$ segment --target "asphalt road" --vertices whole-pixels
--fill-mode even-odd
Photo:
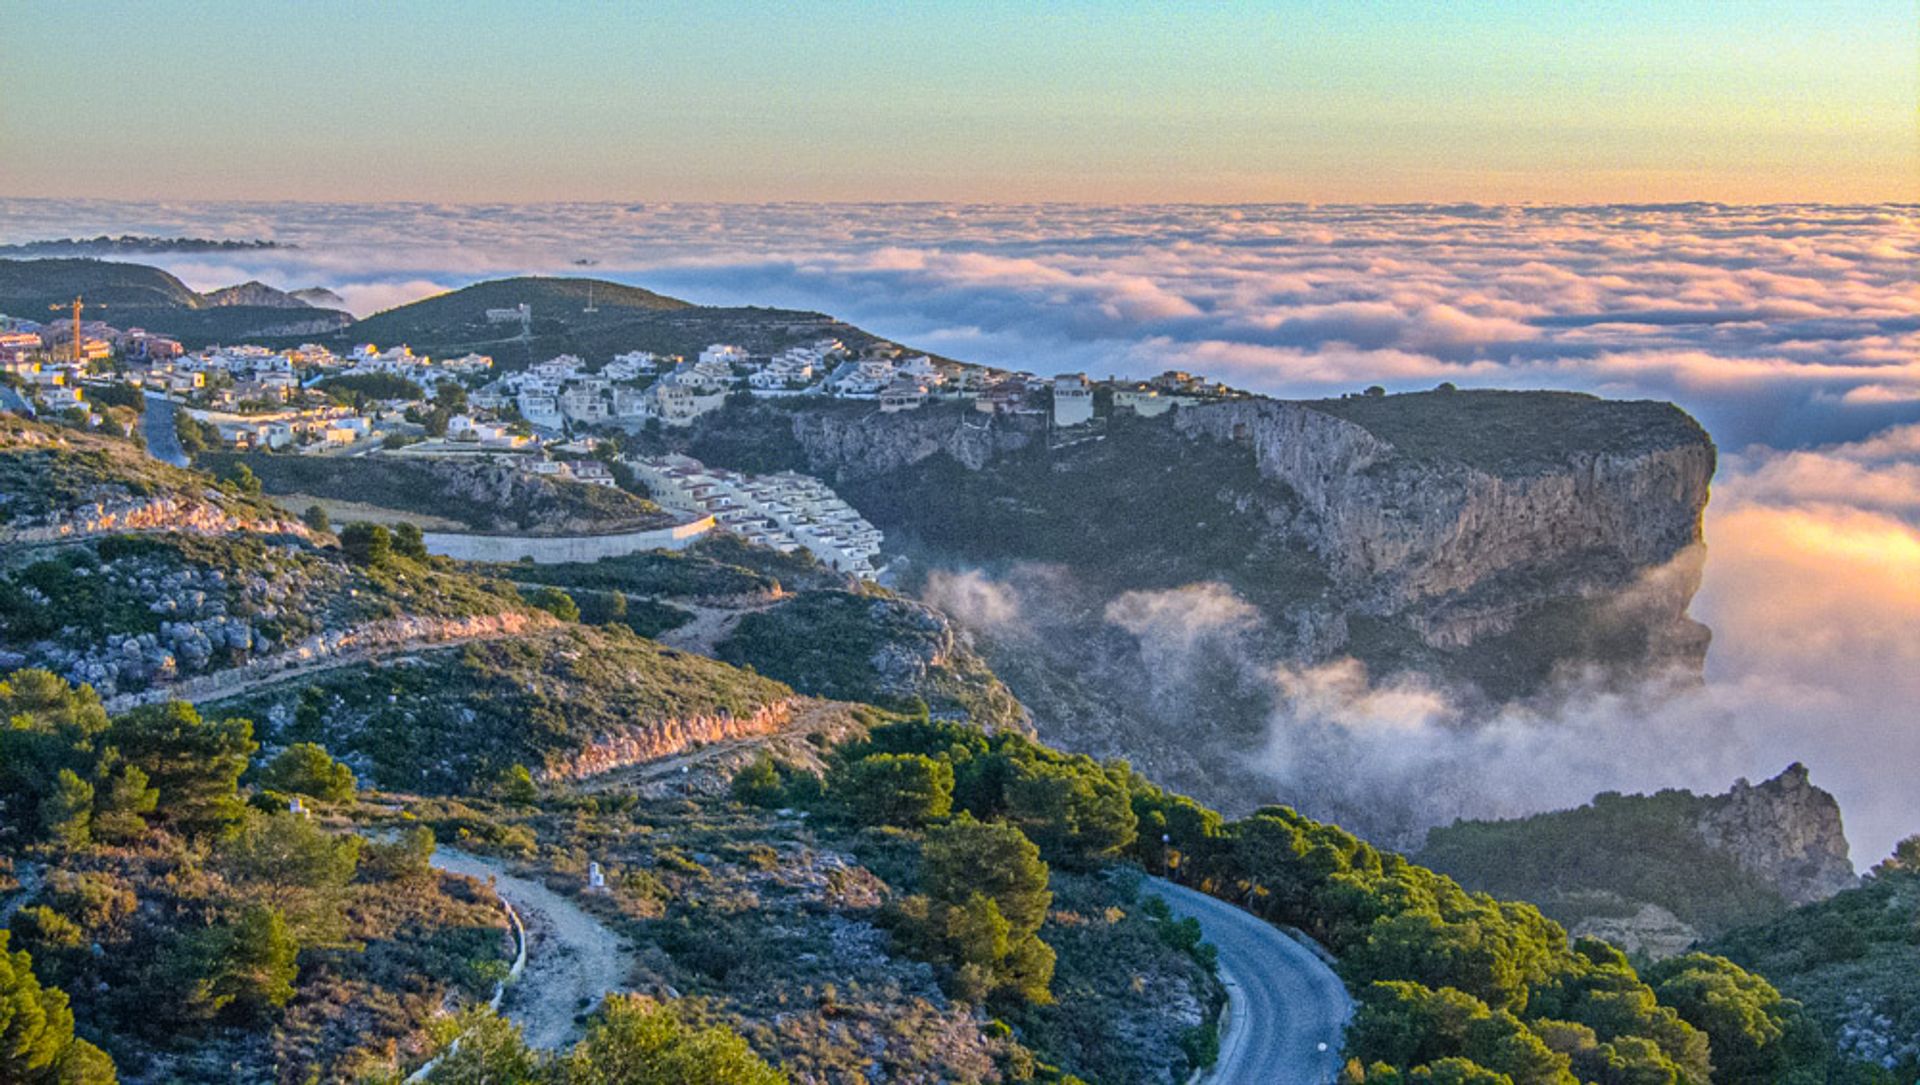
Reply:
[[[178,467],[186,467],[189,461],[179,441],[174,416],[177,405],[164,397],[148,394],[145,399],[141,430],[149,454],[155,458]]]
[[[1228,1007],[1219,1060],[1203,1081],[1211,1085],[1328,1085],[1339,1072],[1343,1032],[1353,1005],[1341,980],[1314,952],[1285,932],[1230,904],[1160,879],[1149,879],[1146,891],[1164,897],[1177,915],[1196,917],[1206,940],[1219,948],[1219,974],[1228,991]]]
[[[35,413],[30,403],[11,387],[0,385],[0,408],[27,417],[33,417]]]

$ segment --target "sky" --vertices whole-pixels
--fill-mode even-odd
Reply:
[[[0,195],[156,199],[524,201],[605,200],[1319,201],[1869,201],[1920,197],[1920,18],[1913,0],[1597,0],[1591,3],[1274,0],[1183,5],[1121,2],[816,3],[730,2],[597,5],[537,2],[244,4],[17,0],[6,7],[9,49],[0,73]]]

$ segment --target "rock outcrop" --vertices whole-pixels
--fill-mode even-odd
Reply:
[[[1697,541],[1716,454],[1710,442],[1675,409],[1667,407],[1667,438],[1622,452],[1573,447],[1560,450],[1525,469],[1495,473],[1466,461],[1410,457],[1362,427],[1309,405],[1249,398],[1180,411],[1175,424],[1183,433],[1250,445],[1263,476],[1285,483],[1306,507],[1293,527],[1342,583],[1366,586],[1360,601],[1373,612],[1393,613],[1427,600],[1464,596],[1508,570],[1543,570],[1600,556],[1586,577],[1574,573],[1568,587],[1601,587],[1625,574],[1658,567]]]
[[[101,500],[56,511],[10,528],[0,528],[0,542],[27,544],[58,542],[81,538],[131,532],[162,531],[217,536],[241,531],[312,539],[312,532],[301,522],[291,518],[251,515],[252,510],[237,510],[211,495],[181,493],[147,498],[118,498]]]
[[[551,758],[541,775],[548,780],[578,780],[688,752],[695,747],[723,741],[773,734],[785,728],[793,721],[794,707],[791,700],[782,700],[745,715],[713,714],[666,718],[636,723],[616,733],[600,735],[576,750]]]
[[[1838,803],[1831,794],[1811,784],[1807,767],[1796,762],[1776,777],[1756,786],[1742,778],[1727,794],[1706,799],[1696,827],[1708,844],[1733,856],[1741,866],[1767,879],[1793,904],[1800,905],[1819,901],[1857,884]]]
[[[308,302],[296,296],[269,286],[257,280],[250,281],[208,292],[203,295],[207,304],[214,306],[250,306],[295,309],[311,308]]]
[[[976,413],[924,412],[883,413],[874,411],[831,409],[792,412],[792,433],[813,469],[837,478],[853,480],[888,475],[942,453],[970,470],[980,470],[998,456],[1029,447],[1045,430],[1045,419],[1038,416],[993,416]]]

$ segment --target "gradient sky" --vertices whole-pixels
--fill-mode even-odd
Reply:
[[[1509,2],[1058,3],[1037,14],[1030,3],[541,3],[129,3],[13,1],[6,6],[6,58],[0,65],[0,195],[186,199],[673,200],[1679,200],[1899,200],[1920,198],[1920,10],[1913,0]]]

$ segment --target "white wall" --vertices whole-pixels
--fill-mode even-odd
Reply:
[[[529,557],[536,564],[595,561],[653,549],[683,550],[716,526],[711,516],[669,527],[624,533],[577,536],[524,536],[490,535],[424,531],[422,537],[427,551],[461,560],[513,562]]]

